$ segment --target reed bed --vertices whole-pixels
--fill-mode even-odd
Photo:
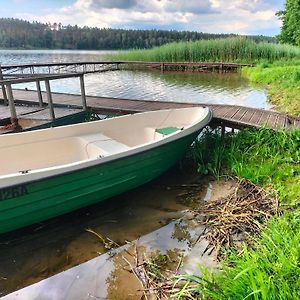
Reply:
[[[252,63],[263,61],[273,62],[271,61],[300,58],[300,48],[294,46],[262,42],[256,42],[251,39],[243,37],[236,37],[232,38],[216,39],[185,42],[176,42],[146,50],[134,50],[124,53],[121,52],[111,57],[117,60],[146,61],[175,62],[225,62]]]

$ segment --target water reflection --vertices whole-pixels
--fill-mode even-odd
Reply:
[[[158,229],[183,216],[189,206],[188,202],[183,203],[177,199],[183,191],[180,184],[194,182],[195,176],[185,175],[177,169],[172,170],[156,180],[142,187],[109,200],[62,217],[56,218],[44,223],[22,230],[0,236],[0,296],[21,288],[87,261],[107,252],[107,250],[96,236],[86,231],[86,228],[90,228],[103,236],[108,237],[120,245],[124,244],[128,241],[132,241],[150,232]],[[163,250],[167,247],[165,236],[160,240],[157,235],[148,246],[159,247]]]
[[[115,51],[97,51],[75,50],[0,50],[0,60],[1,64],[6,65],[20,64],[41,63],[47,63],[51,62],[55,63],[64,62],[69,62],[92,61],[101,61],[105,60],[106,55]]]
[[[85,79],[86,95],[130,99],[137,99],[157,101],[184,102],[239,105],[267,109],[269,106],[267,102],[267,97],[264,91],[252,88],[245,79],[241,78],[240,74],[223,74],[223,75],[207,73],[184,74],[180,73],[174,74],[162,73],[158,74],[154,72],[128,71],[114,71],[103,73],[86,75]],[[51,81],[51,87],[54,92],[64,92],[76,94],[80,94],[80,85],[78,79],[70,79],[57,80]],[[15,85],[15,87],[32,89],[36,88],[34,83]],[[41,89],[45,90],[43,84]]]
[[[173,169],[157,180],[149,184],[98,205],[53,220],[31,228],[1,237],[0,242],[0,296],[7,294],[2,300],[23,299],[71,299],[141,299],[141,287],[131,270],[128,261],[132,266],[136,266],[136,256],[149,258],[155,255],[166,255],[171,263],[166,267],[172,270],[176,269],[180,260],[184,263],[179,272],[196,274],[200,271],[198,267],[199,263],[213,270],[218,267],[215,258],[207,252],[208,241],[201,238],[205,227],[199,224],[189,209],[200,205],[204,198],[209,201],[228,195],[236,188],[234,181],[210,182],[206,179],[180,173],[178,169]],[[97,233],[116,242],[121,246],[108,252],[104,245],[97,235],[87,232],[84,228],[91,228]],[[15,292],[11,292],[25,286],[29,286]],[[183,196],[187,201],[182,201]],[[191,191],[192,186],[196,190]]]
[[[87,262],[56,275],[19,291],[3,297],[3,300],[20,299],[24,300],[39,299],[54,299],[59,300],[68,299],[72,300],[81,299],[141,299],[142,292],[138,292],[141,288],[130,268],[128,262],[135,266],[134,259],[136,245],[126,245],[95,258]],[[151,233],[144,236],[137,241],[139,254],[141,256],[150,256],[158,253],[163,254],[167,254],[171,259],[176,259],[188,251],[191,240],[191,235],[186,231],[187,225],[179,221],[175,221]]]
[[[96,74],[90,74],[85,76],[86,91],[88,95],[119,98],[168,101],[191,102],[219,104],[234,104],[267,109],[269,106],[267,102],[267,97],[264,91],[250,86],[248,81],[238,73],[224,73],[226,74],[214,73],[180,72],[176,73],[164,72],[154,72],[121,70],[123,71],[114,71]],[[104,60],[109,51],[63,51],[59,50],[49,51],[22,51],[18,50],[12,51],[6,51],[2,50],[0,53],[0,60],[1,64],[47,62],[97,61]],[[80,90],[79,79],[68,79],[51,81],[52,91],[79,94]],[[35,83],[28,84],[16,85],[13,87],[36,89]],[[44,85],[41,89],[45,90]]]

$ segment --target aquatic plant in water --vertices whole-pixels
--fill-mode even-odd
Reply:
[[[121,53],[115,54],[109,57],[117,60],[148,61],[175,62],[239,62],[250,63],[250,64],[262,61],[274,62],[272,61],[300,58],[300,48],[295,46],[261,42],[256,42],[248,38],[242,37],[235,37],[231,38],[204,40],[185,42],[176,42],[146,50],[132,50],[125,53]]]

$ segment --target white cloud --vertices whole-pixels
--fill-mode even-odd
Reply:
[[[60,22],[66,25],[93,26],[119,28],[135,28],[139,29],[148,28],[161,28],[189,30],[193,30],[205,32],[220,33],[261,34],[274,34],[278,32],[280,27],[280,22],[275,15],[276,11],[282,9],[283,4],[283,0],[254,0],[250,1],[242,0],[191,0],[187,1],[179,0],[78,0],[72,5],[63,7],[49,14],[41,16],[30,14],[18,14],[17,17],[45,22]]]
[[[267,10],[265,11],[259,11],[255,13],[255,16],[258,18],[256,19],[264,20],[268,21],[274,19],[274,11],[272,10]]]

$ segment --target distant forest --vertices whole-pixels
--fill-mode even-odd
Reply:
[[[176,41],[192,41],[204,39],[212,39],[236,36],[232,34],[213,34],[198,32],[183,31],[151,30],[131,30],[89,27],[70,26],[72,25],[63,26],[61,23],[47,24],[36,22],[32,22],[11,18],[0,18],[0,48],[9,49],[88,49],[92,50],[132,49],[145,49]],[[275,38],[262,36],[248,36],[257,41],[276,42]]]

